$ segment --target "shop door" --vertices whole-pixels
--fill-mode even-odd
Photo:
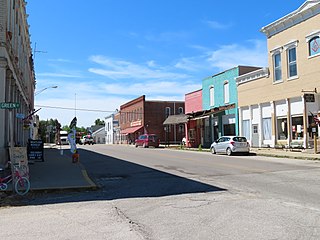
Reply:
[[[259,137],[258,128],[258,124],[253,124],[252,127],[252,141],[251,143],[252,147],[259,147]]]

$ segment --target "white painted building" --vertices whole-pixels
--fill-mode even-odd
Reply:
[[[120,142],[120,127],[118,118],[119,114],[111,114],[111,115],[105,118],[105,143],[108,144],[119,144]]]

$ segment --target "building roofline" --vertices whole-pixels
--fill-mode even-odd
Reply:
[[[206,77],[202,80],[206,80],[206,79],[215,77],[225,73],[234,69],[238,69],[237,68],[239,69],[244,67],[249,68],[260,68],[256,66],[240,65],[239,65],[231,68],[218,73],[211,76]]]
[[[320,13],[320,0],[308,0],[302,4],[298,9],[275,21],[260,29],[260,32],[264,33],[268,38],[291,27],[300,23]]]

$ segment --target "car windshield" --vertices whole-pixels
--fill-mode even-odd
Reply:
[[[247,139],[244,137],[235,137],[234,136],[233,141],[238,142],[247,142]]]

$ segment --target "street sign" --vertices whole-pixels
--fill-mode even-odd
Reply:
[[[315,95],[313,94],[304,94],[304,99],[305,97],[306,102],[315,102]]]
[[[0,109],[16,109],[20,107],[20,103],[14,102],[1,102],[0,105]]]

